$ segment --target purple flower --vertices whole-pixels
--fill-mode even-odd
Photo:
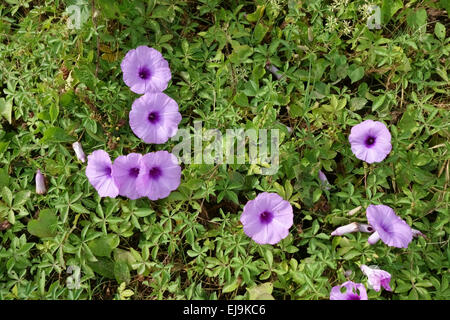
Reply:
[[[351,233],[359,231],[362,232],[371,233],[375,230],[369,225],[355,222],[351,222],[353,223],[339,227],[330,234],[333,236],[341,236],[348,233]]]
[[[354,222],[347,225],[339,227],[330,234],[333,236],[340,236],[349,233],[351,233],[359,231],[359,228],[358,223]]]
[[[392,148],[391,141],[391,135],[384,123],[377,121],[367,120],[353,127],[352,127],[349,139],[351,146],[351,150],[358,159],[368,162],[366,163],[381,162],[389,154]]]
[[[413,234],[410,226],[406,222],[396,215],[393,209],[385,205],[370,205],[365,212],[369,223],[376,231],[369,237],[368,242],[372,244],[376,243],[380,238],[387,245],[400,248],[407,248],[412,239]]]
[[[136,187],[142,196],[146,196],[151,200],[155,200],[164,198],[168,196],[170,192],[177,189],[181,180],[181,168],[178,163],[178,159],[172,154],[166,151],[159,151],[148,153],[141,158],[141,168],[136,183]]]
[[[80,161],[84,163],[86,161],[86,157],[82,147],[81,143],[77,141],[78,142],[76,142],[72,144],[73,150],[74,150],[77,157]]]
[[[47,192],[46,184],[45,183],[45,179],[43,175],[39,169],[38,168],[35,176],[36,188],[36,193],[39,194],[43,194]]]
[[[333,287],[330,293],[330,300],[368,300],[367,295],[366,289],[363,284],[359,283],[355,283],[351,281],[347,281],[341,285]],[[341,288],[345,288],[345,292],[342,292]]]
[[[330,190],[330,185],[326,176],[321,170],[319,170],[318,175],[319,179],[326,190]]]
[[[147,92],[161,92],[165,90],[171,78],[171,73],[168,62],[163,57],[161,53],[155,49],[144,46],[140,46],[135,49],[128,51],[121,64],[121,68],[123,73],[123,79],[126,85],[129,86],[131,91],[140,94]]]
[[[368,277],[368,283],[375,291],[379,292],[382,286],[385,290],[392,291],[389,284],[391,279],[391,275],[387,272],[383,270],[369,267],[363,264],[360,268],[361,268],[362,272]]]
[[[178,125],[182,119],[181,115],[178,111],[178,104],[168,96],[163,93],[154,93],[152,94],[146,94],[135,100],[129,115],[129,119],[130,126],[133,132],[146,143],[152,143],[161,144],[166,142],[169,138],[174,136],[178,130]]]
[[[289,202],[283,199],[282,197],[275,193],[270,193],[264,192],[260,194],[253,200],[248,201],[244,207],[243,212],[240,218],[245,234],[252,238],[258,244],[275,244],[289,235],[289,229],[293,224],[293,209]]]
[[[97,191],[100,197],[109,197],[114,198],[118,195],[119,191],[113,180],[112,175],[112,164],[108,153],[103,150],[97,150],[88,156],[88,161],[86,169],[86,175],[88,179],[91,184]]]
[[[133,200],[140,198],[141,196],[136,187],[136,181],[141,169],[141,162],[142,154],[132,153],[125,156],[120,156],[116,158],[113,164],[113,178],[115,183],[119,190],[119,194]]]

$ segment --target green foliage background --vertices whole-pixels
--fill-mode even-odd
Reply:
[[[113,1],[5,0],[0,6],[0,299],[321,299],[328,299],[331,287],[348,280],[367,282],[359,268],[361,264],[376,265],[392,274],[392,292],[368,290],[369,299],[449,299],[449,146],[449,1],[422,0],[327,1],[259,0],[253,1],[129,0]],[[172,80],[165,92],[178,102],[183,119],[180,128],[192,128],[194,120],[202,120],[204,130],[212,128],[277,128],[281,130],[280,169],[274,176],[259,175],[260,165],[183,165],[182,182],[177,191],[161,201],[100,198],[84,176],[85,165],[77,161],[70,143],[81,140],[86,153],[105,148],[113,158],[132,152],[171,150],[176,143],[170,141],[164,145],[145,145],[131,132],[127,115],[136,96],[123,84],[120,62],[128,50],[145,44],[161,51],[172,69]],[[288,237],[275,246],[258,245],[245,235],[238,219],[246,202],[262,191],[277,192],[294,206],[294,224]],[[387,204],[410,225],[427,235],[413,240],[407,249],[367,244],[367,233],[330,237],[332,229],[352,221],[366,222],[365,209],[369,204]],[[353,157],[348,141],[349,129],[366,118],[386,122],[392,135],[393,150],[383,162],[369,166]],[[367,28],[368,4],[381,7],[381,30]],[[81,288],[69,289],[66,285],[68,265],[81,267]],[[48,191],[44,196],[34,192],[34,176],[38,167],[46,175]],[[81,29],[70,28],[68,6],[77,5],[81,10]],[[325,172],[332,186],[328,191],[317,178],[319,169]],[[278,81],[265,67],[275,65],[284,76]],[[350,218],[347,213],[359,205],[363,208]]]

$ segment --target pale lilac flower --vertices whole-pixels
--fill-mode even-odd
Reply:
[[[86,169],[86,175],[88,179],[91,184],[97,191],[100,197],[109,197],[114,198],[118,195],[119,191],[113,180],[112,175],[112,164],[109,156],[107,152],[103,150],[97,150],[88,156],[88,161]]]
[[[48,191],[47,190],[45,182],[45,179],[43,175],[40,170],[38,168],[35,176],[36,186],[36,193],[39,194],[44,194]]]
[[[321,170],[319,170],[318,175],[319,179],[326,190],[330,190],[330,185],[326,176]]]
[[[349,139],[351,146],[351,150],[358,159],[365,161],[368,163],[381,162],[390,152],[392,148],[391,141],[391,135],[385,124],[379,121],[367,120],[353,127],[352,127]]]
[[[78,142],[73,143],[72,145],[73,149],[75,152],[77,159],[84,163],[86,161],[86,157],[82,147],[81,143],[77,141]]]
[[[333,287],[330,293],[330,300],[368,300],[366,289],[363,284],[359,283],[355,283],[351,281],[347,281],[341,285]],[[345,292],[341,292],[341,288],[345,288]]]
[[[416,229],[412,229],[412,234],[414,238],[416,238],[420,236],[426,239],[426,236],[420,231]]]
[[[125,156],[120,156],[116,158],[113,164],[113,173],[112,175],[115,183],[119,190],[119,194],[133,200],[137,199],[141,197],[140,193],[136,187],[136,181],[138,176],[141,169],[141,162],[142,154],[132,153]]]
[[[358,223],[357,222],[353,222],[349,224],[344,226],[339,227],[330,234],[333,236],[341,236],[348,233],[351,233],[359,231],[359,232],[372,233],[374,230],[370,225]]]
[[[161,53],[155,49],[145,46],[140,46],[129,51],[121,62],[121,67],[123,74],[123,79],[126,85],[130,87],[130,90],[136,93],[141,94],[148,92],[161,92],[165,90],[171,78],[171,73],[168,62],[163,57]]]
[[[130,126],[135,135],[147,143],[152,143],[161,144],[166,142],[177,133],[179,124],[182,118],[178,110],[178,104],[171,98],[163,93],[154,93],[150,94],[146,94],[135,100],[129,115],[129,120]]]
[[[177,189],[181,180],[181,168],[176,157],[172,154],[166,151],[158,151],[149,153],[143,156],[141,160],[141,168],[136,183],[136,187],[141,196],[146,196],[151,200],[166,198],[172,191]]]
[[[359,223],[354,222],[347,225],[339,227],[330,234],[333,236],[340,236],[349,233],[351,233],[359,231],[358,224]]]
[[[275,193],[270,193],[264,192],[260,194],[253,200],[248,201],[244,207],[243,212],[240,218],[245,234],[252,238],[258,244],[275,244],[289,235],[289,229],[293,224],[293,209],[289,202],[283,199],[282,197]]]
[[[383,270],[369,267],[363,264],[360,268],[361,268],[362,272],[368,277],[368,283],[375,291],[379,292],[382,286],[385,290],[392,291],[389,284],[391,279],[391,275],[387,272]]]
[[[366,215],[369,223],[376,231],[369,237],[368,241],[370,244],[374,244],[380,239],[387,245],[400,248],[407,248],[409,243],[411,242],[413,233],[411,227],[406,222],[396,215],[393,209],[385,205],[371,205],[367,208]]]

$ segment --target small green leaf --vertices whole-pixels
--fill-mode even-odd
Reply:
[[[55,211],[52,209],[45,209],[40,211],[38,219],[33,219],[28,222],[27,228],[29,233],[38,237],[42,238],[49,237],[53,237],[56,235],[57,221],[57,217]]]
[[[76,140],[71,136],[66,133],[62,128],[56,127],[52,127],[45,130],[42,140],[41,138],[41,143],[46,144],[46,143],[63,142],[72,142]]]
[[[354,65],[351,65],[349,69],[348,70],[348,75],[351,80],[351,82],[352,84],[360,80],[364,77],[364,68],[362,67],[357,67]],[[353,66],[353,68],[351,67]]]
[[[444,25],[439,22],[438,21],[435,25],[434,32],[437,38],[441,40],[444,40],[446,33],[446,29]]]

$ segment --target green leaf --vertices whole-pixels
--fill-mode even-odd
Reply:
[[[11,190],[7,187],[5,186],[2,190],[2,198],[5,203],[10,207],[12,207],[13,196]]]
[[[131,279],[130,271],[127,263],[123,261],[118,261],[114,263],[114,276],[118,283],[122,283],[123,282],[128,283]]]
[[[103,257],[99,257],[97,261],[88,261],[88,266],[92,268],[94,272],[102,276],[110,279],[114,279],[115,278],[114,271],[115,264],[111,259]]]
[[[234,291],[238,288],[240,283],[239,282],[237,279],[234,280],[225,285],[224,286],[222,289],[222,293],[228,293]]]
[[[11,125],[12,119],[12,100],[8,99],[8,100],[3,99],[5,98],[0,98],[0,115],[3,116]]]
[[[441,40],[444,40],[446,33],[446,29],[444,25],[439,22],[438,21],[435,25],[434,32],[437,38]]]
[[[57,221],[57,217],[55,211],[52,209],[45,209],[40,211],[38,219],[33,219],[28,222],[27,228],[29,233],[40,238],[53,237],[56,235]]]
[[[120,240],[118,236],[116,235],[111,234],[101,237],[100,237],[89,242],[88,245],[92,252],[96,257],[110,257],[111,253],[119,244]]]
[[[264,26],[262,23],[258,23],[255,28],[254,31],[254,39],[256,43],[260,43],[263,39],[268,30],[268,27]]]
[[[41,138],[41,143],[45,144],[61,142],[72,142],[76,140],[71,136],[66,133],[62,128],[56,127],[52,127],[47,129],[44,133],[43,138]]]
[[[264,13],[265,6],[264,5],[262,6],[258,5],[256,11],[250,14],[247,14],[246,17],[249,22],[256,22],[261,19]]]
[[[394,15],[397,11],[403,8],[403,4],[402,0],[383,0],[381,10],[381,20],[384,25],[386,25]]]
[[[356,65],[351,65],[348,70],[348,75],[351,80],[351,84],[352,83],[356,82],[360,80],[364,77],[364,68],[362,67],[356,67]]]
[[[51,104],[50,106],[49,113],[51,122],[53,122],[58,118],[59,112],[59,106],[56,104]]]
[[[23,205],[29,198],[31,194],[31,192],[27,190],[25,190],[17,193],[14,198],[14,208],[17,208]]]
[[[256,286],[251,288],[246,288],[249,293],[249,300],[275,300],[273,296],[271,294],[273,290],[273,284],[269,282],[268,282]]]

